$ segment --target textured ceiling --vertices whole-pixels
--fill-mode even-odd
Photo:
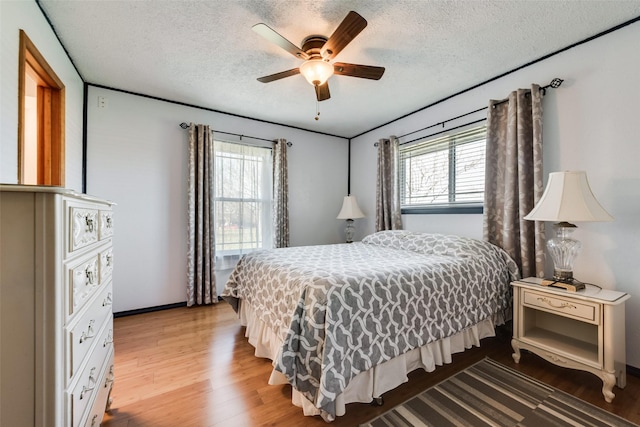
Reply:
[[[346,137],[351,137],[625,22],[640,15],[640,0],[624,1],[606,0],[539,1],[469,0],[458,1],[324,0],[105,1],[39,0],[40,4],[86,82],[258,119]],[[303,62],[250,30],[254,24],[264,22],[299,47],[305,37],[312,34],[329,36],[350,10],[357,11],[369,24],[337,57],[336,61],[387,67],[384,76],[378,81],[336,75],[329,80],[331,99],[320,103],[321,119],[315,122],[316,101],[313,88],[299,75],[265,84],[255,78],[298,67]]]

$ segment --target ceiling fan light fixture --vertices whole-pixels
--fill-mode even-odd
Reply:
[[[304,62],[299,68],[300,72],[310,84],[314,86],[319,85],[323,85],[334,73],[333,65],[321,59],[311,59]]]

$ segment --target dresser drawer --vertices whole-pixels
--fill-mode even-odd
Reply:
[[[542,294],[527,290],[523,290],[523,305],[537,308],[565,317],[577,319],[594,324],[600,324],[600,305],[595,303],[568,298],[547,294]]]
[[[71,206],[70,208],[70,244],[69,251],[72,252],[76,250],[87,246],[98,241],[99,232],[98,231],[99,222],[97,209],[84,208]]]
[[[90,297],[97,289],[99,285],[99,258],[98,254],[93,254],[78,261],[66,267],[67,272],[66,276],[67,280],[68,298],[68,316],[76,313],[80,308]]]
[[[101,387],[97,391],[97,396],[89,412],[84,424],[85,427],[99,427],[104,416],[114,379],[114,355],[112,351],[109,356],[99,385]]]
[[[113,248],[110,246],[100,251],[99,256],[100,284],[106,283],[111,277],[113,269]]]
[[[74,375],[75,375],[86,356],[94,344],[97,335],[103,328],[107,319],[111,319],[110,315],[112,311],[111,305],[112,289],[110,283],[91,304],[71,329],[67,331],[69,345],[68,349],[69,353],[67,381]],[[105,326],[112,331],[112,324]]]
[[[110,337],[112,333],[112,318],[110,316],[107,324],[97,337],[97,341],[88,357],[87,363],[77,377],[69,392],[68,397],[71,403],[71,426],[82,425],[83,416],[103,385],[101,373],[105,372],[105,367],[107,363],[107,356],[112,352],[113,346]]]
[[[113,211],[108,210],[99,210],[99,239],[102,240],[112,236],[114,230],[113,225]]]

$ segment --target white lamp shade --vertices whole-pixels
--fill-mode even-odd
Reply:
[[[540,200],[533,209],[524,219],[539,221],[573,222],[590,221],[613,221],[614,219],[599,203],[594,196],[589,186],[585,171],[567,171],[550,173],[546,188]]]
[[[320,59],[311,59],[304,62],[299,68],[300,72],[311,85],[322,85],[333,75],[334,71],[333,65]]]
[[[357,201],[355,196],[348,195],[344,197],[342,208],[336,219],[354,219],[361,218],[365,217],[365,216],[358,206]]]

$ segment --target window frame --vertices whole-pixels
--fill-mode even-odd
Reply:
[[[449,201],[447,204],[443,203],[435,203],[432,205],[417,205],[413,206],[404,204],[404,196],[405,168],[401,166],[403,148],[401,143],[399,155],[398,179],[400,183],[400,192],[401,214],[482,214],[484,210],[484,202],[456,203],[451,201],[452,196],[454,196],[456,183],[455,177],[456,169],[456,161],[455,150],[460,144],[455,141],[456,136],[472,131],[483,129],[485,137],[485,149],[486,147],[486,124],[478,126],[465,126],[460,129],[456,128],[456,133],[450,133],[451,130],[435,134],[406,143],[406,152],[417,145],[427,145],[432,142],[435,146],[436,141],[448,138],[447,158],[449,159],[447,172],[448,186],[449,189],[448,194]],[[445,133],[449,133],[448,135],[442,135]]]
[[[214,205],[214,211],[217,212],[215,205],[219,202],[250,203],[260,203],[265,208],[262,213],[262,216],[269,215],[272,220],[273,211],[273,183],[263,183],[262,186],[269,186],[271,193],[269,197],[260,199],[254,198],[242,198],[225,196],[221,197],[216,196],[216,191],[215,186],[213,199]],[[216,237],[216,257],[235,257],[245,253],[256,250],[265,249],[272,247],[267,238],[265,243],[265,227],[271,227],[271,221],[266,221],[266,218],[261,218],[264,223],[261,230],[262,234],[260,239],[261,247],[252,248],[224,249],[218,250],[218,240]],[[215,146],[215,142],[227,144],[241,145],[263,149],[270,152],[270,156],[274,155],[272,147],[256,144],[247,144],[240,142],[230,141],[223,139],[214,137],[214,155],[217,167],[217,159],[218,155]],[[269,171],[263,171],[264,175]]]

